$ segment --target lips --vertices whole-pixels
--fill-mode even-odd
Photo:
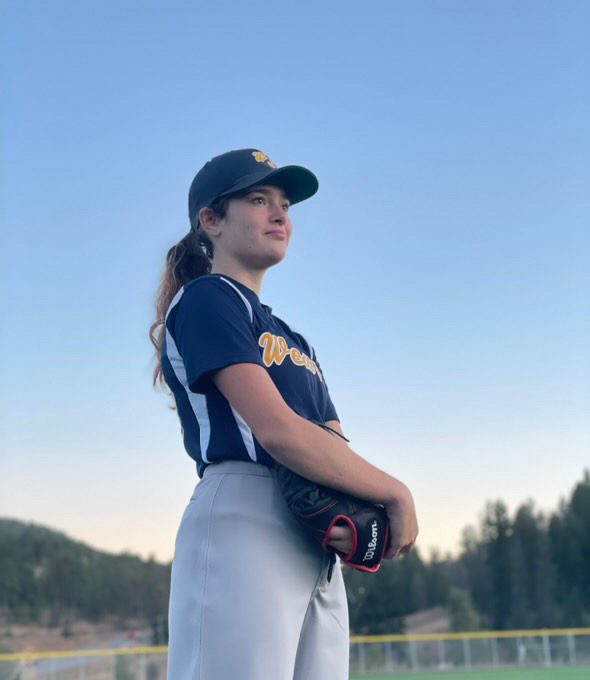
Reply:
[[[282,231],[277,230],[275,231],[266,232],[266,235],[270,235],[274,237],[283,240],[287,239],[286,238],[286,233]]]

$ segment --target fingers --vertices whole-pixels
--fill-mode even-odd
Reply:
[[[419,532],[417,520],[413,504],[409,510],[393,506],[387,508],[390,528],[390,539],[391,543],[386,552],[384,557],[387,559],[394,559],[395,557],[409,553],[413,548]]]
[[[413,541],[403,546],[397,545],[390,545],[384,555],[384,559],[394,559],[394,558],[408,553],[412,550],[414,546],[414,542]]]
[[[387,559],[393,559],[399,555],[402,546],[398,544],[390,544],[385,553],[384,558]]]
[[[352,539],[352,531],[349,526],[334,525],[331,530],[329,536],[330,540],[337,539]]]
[[[352,531],[349,526],[341,526],[335,525],[330,532],[329,537],[328,545],[337,550],[346,554],[347,554],[351,551],[353,546]]]

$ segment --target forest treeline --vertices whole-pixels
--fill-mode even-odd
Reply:
[[[123,622],[129,619],[151,620],[166,614],[170,574],[170,565],[164,565],[126,553],[116,555],[96,550],[61,533],[42,526],[9,519],[0,519],[0,617],[5,621],[17,623],[40,623],[66,627],[73,619],[83,619],[97,623],[108,617],[117,619]]]
[[[536,509],[532,500],[520,506],[511,518],[503,501],[488,501],[478,527],[468,527],[463,531],[460,555],[454,559],[435,552],[425,561],[418,548],[401,558],[384,563],[377,574],[367,574],[344,568],[352,634],[403,632],[403,618],[411,613],[439,605],[447,609],[453,630],[491,630],[590,626],[590,470],[584,476],[556,511],[546,516]],[[81,618],[97,622],[109,617],[154,621],[166,616],[171,566],[125,554],[115,555],[100,552],[45,527],[6,519],[0,521],[0,616],[8,622],[36,622],[66,626],[70,620]]]
[[[399,559],[384,563],[377,574],[369,575],[350,570],[345,573],[352,630],[357,633],[384,633],[403,632],[403,617],[416,611],[442,605],[449,613],[452,629],[456,631],[528,629],[590,626],[590,471],[586,470],[568,500],[562,500],[558,509],[547,516],[536,510],[533,501],[522,504],[511,518],[503,501],[487,502],[479,528],[468,527],[463,531],[460,555],[456,560],[433,553],[425,563],[417,550]]]

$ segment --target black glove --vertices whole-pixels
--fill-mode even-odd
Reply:
[[[275,469],[278,483],[287,504],[300,523],[327,553],[338,553],[343,561],[355,569],[372,573],[378,570],[389,543],[389,521],[383,507],[319,485],[300,476],[276,462]],[[350,552],[346,555],[328,545],[332,529],[337,524],[351,527],[353,538],[353,546]],[[332,433],[343,436],[322,423],[311,421]]]

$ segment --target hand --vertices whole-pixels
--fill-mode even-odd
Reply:
[[[353,548],[353,536],[351,528],[346,525],[335,525],[330,533],[330,540],[328,541],[328,545],[346,556]]]
[[[411,492],[404,486],[405,492],[385,506],[385,510],[389,519],[390,529],[390,544],[384,556],[385,559],[392,559],[401,554],[408,553],[413,547],[419,531],[413,498]]]

